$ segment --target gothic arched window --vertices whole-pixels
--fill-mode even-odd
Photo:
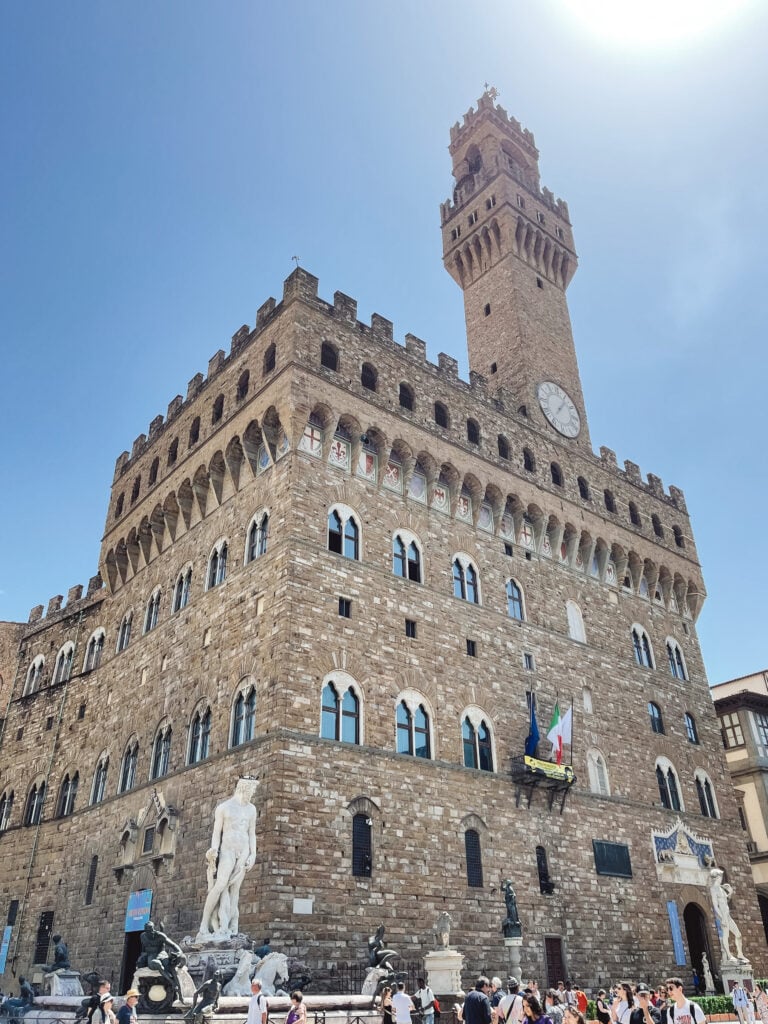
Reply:
[[[195,764],[207,758],[209,751],[211,724],[211,711],[209,707],[200,707],[194,715],[190,728],[190,734],[188,760],[188,764]]]
[[[648,702],[648,711],[651,728],[654,733],[661,734],[665,733],[662,714],[660,707],[654,702]]]
[[[397,532],[393,539],[393,571],[396,576],[415,582],[422,582],[421,565],[421,552],[416,540],[411,538],[410,535]]]
[[[636,663],[642,667],[653,668],[654,666],[652,651],[649,638],[647,633],[639,624],[632,627],[631,635],[634,655]]]
[[[209,558],[206,587],[207,590],[212,589],[224,582],[227,572],[228,546],[226,540],[222,540],[214,548]]]
[[[679,645],[674,639],[669,638],[666,643],[668,662],[671,674],[676,679],[687,680],[687,675],[682,653]]]
[[[467,557],[455,556],[453,563],[453,592],[455,597],[475,604],[480,604],[479,595],[478,576],[477,569]]]
[[[192,568],[188,567],[185,571],[182,571],[177,579],[174,589],[173,604],[173,612],[176,613],[186,607],[188,603],[190,594],[192,577]]]
[[[328,521],[328,550],[353,560],[359,560],[360,536],[360,529],[355,516],[351,511],[346,510],[342,507],[334,508],[329,512]]]
[[[38,784],[35,784],[29,792],[25,806],[23,818],[23,824],[27,826],[39,824],[42,819],[42,815],[46,792],[46,786],[44,780]]]
[[[255,687],[251,686],[246,689],[241,690],[235,700],[233,707],[231,741],[230,746],[234,747],[254,739],[255,729],[256,695]]]
[[[324,686],[322,693],[321,737],[354,744],[360,744],[360,701],[352,686],[348,686],[341,695],[332,680]]]
[[[150,773],[150,781],[164,776],[169,772],[170,754],[172,735],[172,726],[168,724],[158,730],[155,737],[152,754]]]
[[[120,775],[120,781],[118,792],[123,793],[131,790],[135,783],[138,759],[139,745],[137,739],[133,739],[128,743],[123,756]]]
[[[474,768],[484,771],[493,772],[493,760],[491,734],[485,719],[480,720],[476,727],[469,716],[465,716],[462,726],[462,735],[465,767]]]
[[[506,584],[507,608],[509,617],[521,621],[525,621],[525,613],[522,589],[515,579],[509,579]]]
[[[105,796],[109,762],[109,755],[103,755],[99,760],[95,771],[91,795],[91,805],[95,805],[102,802]]]
[[[67,773],[61,783],[57,804],[56,817],[60,818],[69,816],[73,813],[79,784],[79,774],[76,770],[71,776]]]

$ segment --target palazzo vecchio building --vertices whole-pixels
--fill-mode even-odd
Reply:
[[[717,971],[720,949],[707,885],[712,866],[722,867],[735,891],[731,907],[757,975],[768,972],[764,931],[696,632],[705,591],[683,492],[602,448],[594,454],[565,295],[578,263],[567,205],[540,184],[535,140],[487,91],[450,132],[454,195],[440,207],[445,267],[464,293],[470,381],[461,380],[449,355],[429,363],[424,342],[411,334],[396,342],[391,322],[376,314],[364,325],[348,295],[321,298],[316,277],[299,267],[286,279],[281,300],[268,299],[232,340],[117,460],[96,576],[0,631],[5,700],[0,761],[0,914],[4,990],[49,958],[49,935],[61,931],[75,967],[105,972],[126,987],[138,952],[135,921],[150,912],[177,940],[196,933],[206,893],[206,864],[215,804],[231,795],[240,774],[257,776],[257,858],[240,891],[240,929],[305,962],[319,978],[334,965],[366,961],[368,936],[383,922],[388,945],[412,962],[434,947],[433,923],[444,909],[453,917],[452,944],[466,955],[466,972],[505,972],[502,882],[512,879],[523,927],[522,972],[549,984],[570,976],[589,988],[624,975],[656,981],[673,972],[687,977],[705,950]],[[545,735],[556,700],[563,715],[573,706],[572,772],[523,759],[533,694],[541,737],[539,759],[551,756]]]

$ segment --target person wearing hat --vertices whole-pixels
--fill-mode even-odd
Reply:
[[[101,996],[100,1003],[101,1010],[105,1024],[117,1024],[117,1018],[113,1011],[113,1006],[114,998],[109,991]]]
[[[661,1014],[651,1001],[651,992],[647,985],[640,983],[635,990],[636,1006],[632,1010],[629,1016],[629,1024],[661,1024]]]
[[[129,989],[125,995],[125,1002],[118,1012],[117,1017],[118,1024],[136,1024],[137,1019],[136,1008],[139,997],[139,991],[135,989]]]
[[[504,1022],[504,1024],[521,1024],[523,1016],[523,998],[519,991],[519,984],[517,978],[509,977],[507,984],[507,994],[501,1001],[497,1009],[497,1022]]]

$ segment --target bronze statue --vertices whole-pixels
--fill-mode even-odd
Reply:
[[[137,961],[137,967],[146,967],[157,972],[167,981],[170,986],[175,999],[181,999],[181,989],[177,969],[185,966],[187,961],[185,955],[177,944],[161,931],[157,929],[152,921],[147,921],[141,936],[142,952]]]
[[[44,965],[43,972],[49,974],[61,970],[71,970],[67,946],[60,934],[55,934],[51,937],[54,944],[54,960],[52,964]]]
[[[215,970],[211,976],[205,979],[195,991],[193,998],[192,1005],[183,1018],[196,1024],[201,1024],[206,1017],[211,1017],[216,1011],[218,1007],[218,1002],[222,986],[222,974],[221,970]]]

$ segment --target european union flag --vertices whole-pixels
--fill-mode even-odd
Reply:
[[[532,693],[530,700],[530,716],[529,733],[525,742],[525,755],[535,757],[540,736],[536,718],[535,705],[535,694]]]

